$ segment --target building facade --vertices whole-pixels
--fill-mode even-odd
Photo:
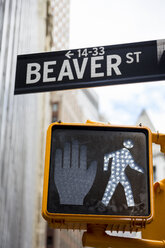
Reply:
[[[99,121],[98,98],[94,90],[92,89],[86,89],[82,90],[73,90],[54,92],[51,93],[52,121],[53,122],[60,121],[69,123],[74,122],[80,122],[84,123],[89,119]],[[69,48],[69,24],[70,4],[70,0],[51,0],[49,7],[49,18],[52,20],[49,22],[52,26],[52,38],[47,43],[51,42],[52,50],[64,50]],[[82,231],[70,230],[53,230],[47,226],[47,235],[45,247],[48,248],[78,248],[82,247]]]
[[[89,119],[97,121],[99,120],[98,99],[97,94],[91,89],[85,89],[83,90],[75,90],[65,91],[63,92],[61,91],[51,94],[52,114],[52,121],[54,122],[58,120],[62,121],[63,122],[80,122],[84,123],[85,122]]]
[[[1,0],[0,3],[0,214],[0,248],[10,248],[8,247],[18,248],[35,247],[35,234],[36,228],[35,224],[36,215],[35,211],[38,206],[37,195],[38,173],[41,173],[40,167],[43,168],[45,136],[47,123],[50,123],[49,98],[49,93],[43,94],[38,94],[20,95],[14,96],[14,87],[16,64],[16,58],[17,54],[24,54],[36,52],[41,52],[45,50],[46,38],[46,18],[47,0]]]
[[[51,93],[44,93],[21,95],[14,96],[14,87],[16,64],[16,55],[21,54],[34,53],[53,50],[67,49],[69,42],[69,14],[70,0],[2,0],[0,4],[0,107],[0,202],[0,248],[6,248],[11,247],[15,248],[38,247],[53,247],[57,248],[64,247],[81,247],[81,239],[82,233],[78,231],[54,230],[48,228],[46,221],[42,218],[41,214],[43,182],[46,135],[46,130],[50,122],[60,119],[65,122],[84,122],[88,119],[99,120],[98,105],[98,100],[97,96],[92,89],[79,90]]]

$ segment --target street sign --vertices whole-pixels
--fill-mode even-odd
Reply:
[[[14,94],[19,94],[39,92],[61,90],[102,86],[151,81],[161,80],[165,80],[165,40],[157,40],[153,41],[107,46],[94,47],[72,50],[36,54],[18,55],[17,60],[17,64],[15,86]]]
[[[78,225],[77,228],[84,228],[84,224],[96,223],[99,224],[107,224],[109,228],[115,230],[118,228],[122,230],[136,230],[143,227],[144,223],[151,221],[153,213],[152,198],[152,182],[151,133],[149,129],[142,127],[130,127],[90,124],[66,124],[52,123],[48,129],[47,138],[43,200],[43,208],[42,210],[43,216],[49,223],[53,223],[54,227],[61,228],[70,228],[74,222],[74,228]]]

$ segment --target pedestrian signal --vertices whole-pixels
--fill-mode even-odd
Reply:
[[[85,124],[74,124],[54,123],[49,126],[47,136],[43,198],[43,204],[42,213],[44,218],[56,228],[86,228],[86,224],[107,224],[107,229],[116,230],[136,230],[141,229],[144,225],[152,220],[153,213],[152,192],[152,133],[148,128],[132,126],[131,127],[121,126],[114,126],[88,122]]]

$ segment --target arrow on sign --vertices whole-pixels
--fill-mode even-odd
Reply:
[[[70,59],[72,55],[73,55],[75,54],[70,52],[72,51],[69,51],[64,55]]]

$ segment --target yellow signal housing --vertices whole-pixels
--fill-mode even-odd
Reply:
[[[143,229],[145,225],[151,222],[154,214],[153,209],[153,195],[152,144],[152,134],[149,128],[138,126],[115,126],[108,124],[99,123],[88,121],[84,124],[76,123],[52,123],[47,130],[43,194],[42,211],[42,215],[51,227],[62,229],[79,229],[86,230],[88,224],[97,224],[106,225],[106,230],[117,231],[138,231]]]

